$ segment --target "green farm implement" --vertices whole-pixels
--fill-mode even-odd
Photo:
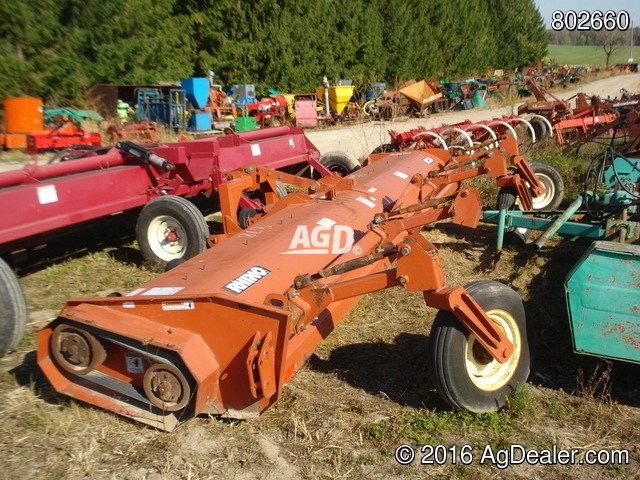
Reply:
[[[584,190],[564,212],[523,212],[518,209],[517,196],[505,189],[500,191],[497,210],[483,212],[483,221],[498,224],[498,253],[502,247],[503,240],[510,238],[524,243],[533,229],[545,232],[532,244],[541,249],[553,235],[588,237],[594,240],[567,275],[565,282],[565,293],[575,352],[631,362],[640,363],[640,159],[624,157],[610,148],[594,158],[590,164],[585,175]]]

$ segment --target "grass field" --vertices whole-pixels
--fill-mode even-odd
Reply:
[[[549,45],[547,57],[560,64],[579,65],[605,65],[606,58],[602,46],[575,46]],[[628,45],[618,47],[613,53],[610,60],[610,64],[613,65],[628,62],[630,50]],[[640,58],[640,47],[636,45],[633,49],[633,57],[637,63]]]

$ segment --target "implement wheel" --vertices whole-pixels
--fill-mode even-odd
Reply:
[[[0,257],[0,357],[16,347],[22,338],[27,320],[27,310],[26,301],[18,280],[13,271],[4,260]]]
[[[541,141],[544,137],[551,135],[546,124],[542,119],[538,118],[534,118],[529,121],[534,131],[536,138],[536,142]]]
[[[514,351],[510,358],[503,364],[494,359],[469,331],[448,311],[440,311],[436,317],[430,334],[429,349],[432,375],[439,393],[452,407],[478,413],[495,411],[504,406],[508,395],[515,393],[526,382],[530,367],[530,340],[527,330],[526,310],[522,300],[512,289],[503,284],[493,281],[478,281],[465,286],[469,293],[514,345]]]
[[[332,172],[337,173],[344,177],[361,168],[360,164],[350,155],[343,151],[331,151],[322,155],[318,161]],[[317,171],[313,171],[313,178],[317,180],[321,177],[320,173]]]
[[[372,154],[387,153],[396,152],[400,151],[400,149],[397,145],[389,143],[385,144],[382,144],[375,148],[371,153]]]
[[[538,161],[531,161],[530,165],[536,176],[545,188],[545,193],[541,195],[532,198],[533,209],[539,211],[550,211],[557,210],[563,198],[564,190],[564,183],[562,178],[556,169],[547,163]]]
[[[178,196],[168,195],[154,199],[143,208],[138,218],[136,229],[136,236],[143,256],[149,263],[163,268],[169,261],[179,258],[188,259],[205,251],[207,245],[206,241],[209,231],[207,224],[199,210],[190,201]]]

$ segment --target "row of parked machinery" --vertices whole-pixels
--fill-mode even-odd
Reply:
[[[423,294],[425,305],[439,310],[430,333],[429,359],[437,390],[451,406],[475,412],[495,411],[526,381],[530,367],[529,319],[521,298],[507,286],[490,280],[452,288],[444,285],[443,265],[436,248],[419,230],[425,225],[445,219],[472,228],[481,221],[498,223],[499,248],[507,233],[525,241],[530,230],[544,229],[539,246],[552,234],[583,235],[597,240],[568,274],[566,286],[575,351],[640,363],[637,339],[640,332],[640,267],[640,162],[637,158],[637,116],[616,131],[629,137],[623,153],[609,148],[586,168],[584,192],[565,212],[557,211],[563,180],[550,165],[530,165],[519,153],[517,136],[508,119],[454,129],[465,141],[448,140],[437,146],[418,145],[415,132],[370,155],[362,166],[341,152],[321,155],[298,128],[285,126],[181,142],[140,145],[125,140],[110,148],[77,147],[57,163],[0,174],[1,249],[5,254],[37,244],[69,228],[82,228],[122,210],[138,213],[136,235],[143,254],[150,262],[166,266],[166,272],[132,291],[101,298],[68,300],[55,320],[39,332],[37,361],[56,391],[168,431],[199,413],[241,418],[260,415],[281,396],[284,385],[364,294],[396,286]],[[26,323],[26,304],[18,282],[7,263],[0,261],[0,354],[17,346]],[[497,211],[483,211],[478,190],[465,181],[481,176],[492,177],[500,188]],[[215,202],[221,213],[220,228],[213,234],[193,200]],[[423,136],[437,140],[446,132]]]

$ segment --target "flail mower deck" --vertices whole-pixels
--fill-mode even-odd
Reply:
[[[497,410],[527,379],[530,363],[526,313],[522,300],[513,290],[497,282],[477,282],[464,287],[445,286],[443,269],[437,249],[419,232],[422,226],[444,219],[475,228],[481,214],[481,201],[476,188],[462,185],[462,181],[485,174],[496,178],[498,185],[516,188],[525,208],[531,204],[530,187],[537,196],[544,191],[526,162],[518,154],[515,138],[504,136],[497,146],[478,145],[471,155],[437,149],[372,155],[366,166],[348,176],[298,181],[307,191],[290,194],[249,219],[248,228],[125,295],[117,297],[69,300],[56,319],[38,333],[38,362],[57,392],[168,431],[190,418],[205,413],[235,418],[257,417],[280,398],[286,383],[364,294],[396,286],[423,293],[426,306],[440,309],[431,331],[429,352],[415,352],[418,361],[428,355],[438,391],[452,406],[478,412]],[[233,179],[220,186],[220,196],[231,198],[243,183],[270,177],[268,169],[250,166],[238,171]]]

